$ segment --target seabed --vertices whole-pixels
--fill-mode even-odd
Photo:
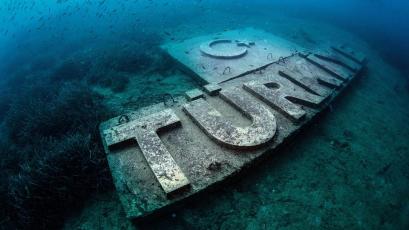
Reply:
[[[407,186],[401,183],[402,178],[409,180],[405,164],[408,150],[407,142],[409,135],[407,102],[408,92],[400,85],[404,77],[382,60],[377,53],[361,40],[346,32],[328,25],[302,21],[286,18],[285,25],[275,24],[266,24],[250,29],[252,35],[243,39],[227,38],[239,34],[238,30],[229,30],[218,35],[219,28],[203,27],[201,31],[193,31],[194,23],[179,31],[184,39],[175,45],[171,40],[163,46],[187,74],[208,85],[200,90],[189,91],[186,98],[176,98],[172,110],[161,114],[162,109],[169,109],[164,103],[127,114],[129,121],[139,127],[147,126],[139,122],[141,118],[153,114],[167,117],[172,128],[160,136],[180,169],[184,175],[182,183],[166,187],[159,177],[146,165],[147,159],[135,145],[115,145],[127,139],[106,139],[108,129],[118,125],[118,118],[105,122],[101,127],[117,191],[98,195],[86,205],[82,212],[72,217],[66,224],[66,228],[92,229],[98,226],[104,229],[132,229],[136,228],[171,229],[262,229],[338,228],[363,228],[392,227],[396,224],[387,220],[399,221],[395,216],[402,216],[401,200],[408,202],[409,197],[402,197]],[[257,83],[277,80],[276,76],[296,93],[293,97],[308,98],[309,105],[323,103],[319,110],[305,106],[294,109],[300,114],[268,109],[260,112],[240,95],[257,94],[265,108],[268,104]],[[246,145],[240,140],[218,136],[204,114],[216,114],[206,103],[211,103],[224,115],[234,120],[239,127],[249,125],[248,121],[224,101],[218,98],[221,94],[230,104],[242,106],[258,115],[251,120],[264,135],[248,135],[254,138]],[[203,58],[210,58],[221,54],[207,48],[216,45],[237,45],[241,47],[223,58],[230,60],[228,56],[246,57],[260,42],[256,36],[261,33],[268,33],[276,41],[285,42],[277,48],[286,47],[279,52],[274,52],[274,43],[266,43],[267,49],[262,61],[250,59],[251,65],[236,67],[231,63],[214,67],[214,63],[204,61],[204,67],[189,56],[201,53]],[[343,71],[353,74],[328,77],[314,62],[328,63],[329,52],[337,53],[338,44],[348,44],[367,57],[367,71],[350,83],[351,79],[357,75],[361,67],[349,64]],[[239,175],[233,183],[227,183],[215,190],[201,194],[180,207],[170,209],[161,216],[135,224],[127,218],[144,216],[200,191],[217,182],[223,181],[264,154],[267,149],[274,148],[291,135],[293,139],[277,151],[268,152],[269,156]],[[326,90],[309,85],[296,77],[297,67],[304,68],[307,64],[322,74],[322,81],[331,86]],[[323,109],[334,97],[328,95],[336,93],[349,84],[341,96],[334,101],[329,108]],[[292,133],[309,121],[320,110],[320,115],[293,137]],[[269,120],[277,126],[274,132],[262,125]],[[230,89],[244,84],[240,94]],[[297,24],[302,28],[303,33],[293,33]],[[117,99],[106,103],[119,104],[121,99]],[[293,72],[284,72],[290,65]],[[275,122],[264,117],[271,117],[276,117]],[[116,152],[111,154],[111,144]],[[345,76],[347,84],[341,84]],[[192,154],[187,159],[184,154]],[[137,162],[131,167],[129,162]],[[188,51],[183,48],[192,46]]]

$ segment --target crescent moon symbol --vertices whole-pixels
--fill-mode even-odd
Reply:
[[[212,48],[215,44],[224,43],[233,43],[233,40],[225,39],[220,39],[218,40],[214,40],[201,44],[200,47],[201,52],[209,56],[216,58],[231,59],[240,57],[244,56],[247,52],[247,47],[243,46],[238,46],[239,48],[238,50],[230,51],[219,51]]]

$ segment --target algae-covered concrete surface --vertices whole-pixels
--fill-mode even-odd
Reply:
[[[244,74],[253,70],[260,68],[277,61],[281,58],[287,57],[298,51],[303,52],[302,48],[286,40],[268,33],[252,28],[246,28],[237,30],[230,30],[204,36],[200,36],[185,40],[181,42],[171,42],[162,46],[175,60],[188,68],[193,74],[198,76],[208,83],[220,83]],[[215,47],[219,42],[218,48],[211,46],[214,42]],[[221,53],[215,50],[224,50]],[[222,56],[228,54],[228,57]]]
[[[65,224],[65,229],[318,229],[406,229],[409,225],[407,217],[409,213],[409,99],[408,80],[382,60],[376,52],[375,46],[371,48],[355,37],[341,30],[320,24],[289,19],[278,19],[274,22],[262,24],[262,29],[298,42],[305,42],[304,46],[312,47],[336,40],[354,42],[368,58],[368,72],[351,84],[341,98],[337,99],[334,104],[311,125],[305,128],[285,147],[276,152],[272,156],[241,175],[238,179],[227,184],[218,189],[200,196],[179,208],[147,221],[137,224],[131,223],[126,217],[115,191],[97,195],[85,205],[82,211],[73,215]],[[174,31],[184,31],[185,38],[193,35],[188,26],[184,25],[184,29]],[[203,24],[202,30],[212,32],[220,30]],[[246,23],[253,23],[250,18]]]

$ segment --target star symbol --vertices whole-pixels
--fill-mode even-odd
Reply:
[[[247,40],[237,40],[235,41],[237,44],[237,46],[244,46],[250,48],[250,46],[255,45],[255,42]]]

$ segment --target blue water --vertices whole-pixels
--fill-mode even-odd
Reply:
[[[323,226],[318,224],[334,217],[328,216],[314,218],[315,227],[341,229],[345,228],[360,229],[404,229],[409,226],[407,217],[401,216],[409,213],[408,195],[409,165],[407,140],[408,108],[406,102],[409,90],[409,1],[401,0],[251,0],[119,0],[0,0],[0,127],[0,226],[6,229],[23,228],[61,228],[70,216],[77,214],[84,208],[82,204],[100,192],[110,192],[114,190],[98,135],[98,124],[111,117],[155,103],[162,102],[165,95],[177,96],[200,84],[176,69],[172,61],[160,52],[159,46],[166,41],[180,41],[197,35],[251,26],[274,32],[280,25],[276,20],[295,20],[287,26],[297,28],[315,22],[324,23],[352,34],[365,42],[378,57],[392,70],[388,72],[382,67],[370,69],[368,76],[389,75],[387,90],[375,92],[370,90],[355,94],[373,101],[374,120],[395,115],[392,120],[401,125],[378,128],[378,123],[365,127],[373,131],[383,129],[387,137],[375,139],[381,144],[366,145],[362,151],[369,156],[380,147],[389,153],[387,162],[400,162],[402,166],[395,166],[391,163],[380,167],[380,174],[395,173],[390,178],[402,178],[402,182],[386,182],[385,196],[397,198],[381,208],[362,201],[364,219],[375,223],[352,222],[348,217]],[[156,228],[204,228],[219,229],[225,219],[216,216],[233,207],[227,205],[212,213],[215,206],[207,205],[205,201],[187,209],[175,223],[172,218],[158,221]],[[271,182],[268,169],[263,169],[236,185],[244,190],[254,177],[264,186]],[[225,229],[244,227],[247,219],[240,220],[241,216],[237,214]],[[217,201],[213,204],[231,202],[223,196],[236,196],[228,191],[209,196]],[[241,192],[242,200],[252,200],[251,196],[262,196],[263,187],[255,192]],[[236,209],[251,216],[253,210],[262,211],[261,205],[250,209],[241,206]],[[288,220],[280,227],[298,229],[290,224],[303,221],[296,218]],[[368,188],[360,191],[359,195],[374,192]],[[296,206],[289,205],[289,212],[297,212]],[[381,210],[385,208],[394,214],[386,215]],[[379,170],[367,168],[363,174]],[[355,136],[361,136],[368,132],[364,130]],[[265,213],[279,215],[269,209]],[[388,142],[395,135],[396,142]],[[314,37],[313,31],[304,31]],[[196,220],[200,221],[198,225],[191,224]],[[276,33],[286,34],[284,29]],[[398,102],[393,99],[398,97],[402,100]],[[321,132],[315,130],[320,139]],[[217,220],[213,226],[211,220]],[[394,189],[397,184],[403,185]]]
[[[130,36],[134,33],[140,33],[144,30],[159,32],[180,23],[189,18],[205,14],[211,14],[212,10],[223,10],[233,15],[239,16],[257,14],[261,12],[268,13],[284,13],[298,17],[326,21],[343,27],[360,35],[373,45],[393,63],[403,70],[407,71],[408,61],[406,54],[409,50],[409,46],[407,41],[409,37],[409,25],[408,21],[409,3],[403,0],[384,1],[380,0],[348,0],[340,1],[336,0],[322,1],[316,0],[298,1],[294,0],[286,1],[262,1],[258,0],[249,2],[245,1],[212,1],[208,0],[198,1],[125,1],[119,3],[112,1],[51,1],[10,1],[6,0],[1,3],[0,47],[3,51],[0,60],[9,60],[11,56],[25,52],[18,49],[36,49],[49,44],[58,51],[73,43],[100,43],[106,41],[112,42],[124,37],[117,36],[124,33]]]

